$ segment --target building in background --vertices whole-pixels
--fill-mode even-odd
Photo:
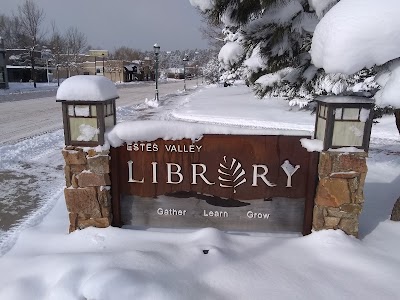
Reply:
[[[86,54],[72,55],[74,54],[59,54],[57,59],[59,63],[57,64],[53,54],[47,48],[43,51],[34,51],[37,82],[57,81],[62,80],[75,75],[93,75],[104,76],[115,82],[120,82],[143,81],[154,80],[154,61],[147,57],[143,60],[127,61],[109,59],[109,54],[107,50],[91,50]],[[27,82],[31,80],[31,67],[29,57],[29,51],[22,49],[6,49],[5,57],[7,74],[10,82]]]

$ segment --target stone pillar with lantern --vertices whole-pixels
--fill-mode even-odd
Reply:
[[[358,219],[362,209],[364,200],[363,190],[367,171],[366,159],[368,151],[373,115],[373,109],[374,101],[365,97],[342,96],[322,96],[316,99],[318,104],[315,131],[315,138],[322,142],[323,150],[320,155],[318,170],[319,178],[315,200],[313,219],[313,230],[330,229],[340,229],[349,235],[358,236]]]
[[[88,75],[79,75],[68,78],[60,86],[57,93],[57,102],[61,102],[62,107],[65,142],[65,147],[62,151],[65,162],[65,170],[66,187],[64,192],[70,223],[69,232],[91,226],[98,227],[107,227],[111,225],[112,221],[111,196],[110,163],[109,146],[105,138],[105,132],[116,124],[116,106],[115,101],[118,97],[115,85],[108,79],[102,76]]]

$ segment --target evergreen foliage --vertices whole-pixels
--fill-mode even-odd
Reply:
[[[312,65],[310,53],[311,43],[314,30],[319,21],[339,0],[328,0],[322,2],[318,0],[215,0],[213,8],[202,13],[214,24],[222,23],[226,26],[223,31],[225,38],[225,43],[220,52],[219,58],[224,71],[221,80],[227,82],[239,79],[245,79],[248,84],[252,85],[257,96],[262,97],[270,97],[277,96],[289,99],[291,105],[307,106],[308,102],[314,99],[316,95],[341,94],[351,94],[362,95],[371,97],[379,89],[379,85],[376,81],[377,68],[364,69],[354,75],[328,74]],[[232,47],[232,42],[240,45],[242,52],[240,56],[225,57],[230,54],[225,48]]]

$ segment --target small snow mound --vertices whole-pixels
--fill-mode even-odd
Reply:
[[[316,139],[313,140],[305,138],[301,138],[300,141],[303,148],[305,148],[308,152],[312,152],[316,151],[317,152],[321,152],[323,149],[323,141]]]
[[[80,134],[77,139],[79,141],[91,141],[94,137],[95,135],[100,133],[99,129],[91,126],[87,124],[81,124],[79,127]]]
[[[155,108],[159,107],[159,103],[158,101],[154,99],[150,99],[150,101],[147,97],[145,100],[145,104],[149,107],[151,107]]]
[[[76,100],[87,101],[101,101],[115,98],[119,98],[115,84],[110,80],[103,76],[87,75],[77,75],[69,78],[63,81],[59,88],[57,92],[56,99],[59,100],[67,100],[72,101]]]

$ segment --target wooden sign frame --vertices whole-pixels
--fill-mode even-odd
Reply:
[[[300,139],[310,136],[259,136],[237,135],[205,135],[199,141],[193,142],[187,139],[176,141],[166,141],[161,139],[151,142],[136,143],[115,148],[111,148],[111,165],[113,225],[119,227],[124,225],[121,218],[121,195],[133,195],[152,198],[161,195],[179,193],[183,191],[201,195],[212,195],[225,199],[253,201],[251,199],[266,199],[274,197],[299,198],[304,198],[304,218],[301,232],[305,235],[311,232],[315,191],[317,182],[318,153],[314,152],[310,153],[300,145]],[[226,177],[230,167],[237,170],[238,175],[242,170],[242,178],[235,178],[236,182],[232,185]]]

